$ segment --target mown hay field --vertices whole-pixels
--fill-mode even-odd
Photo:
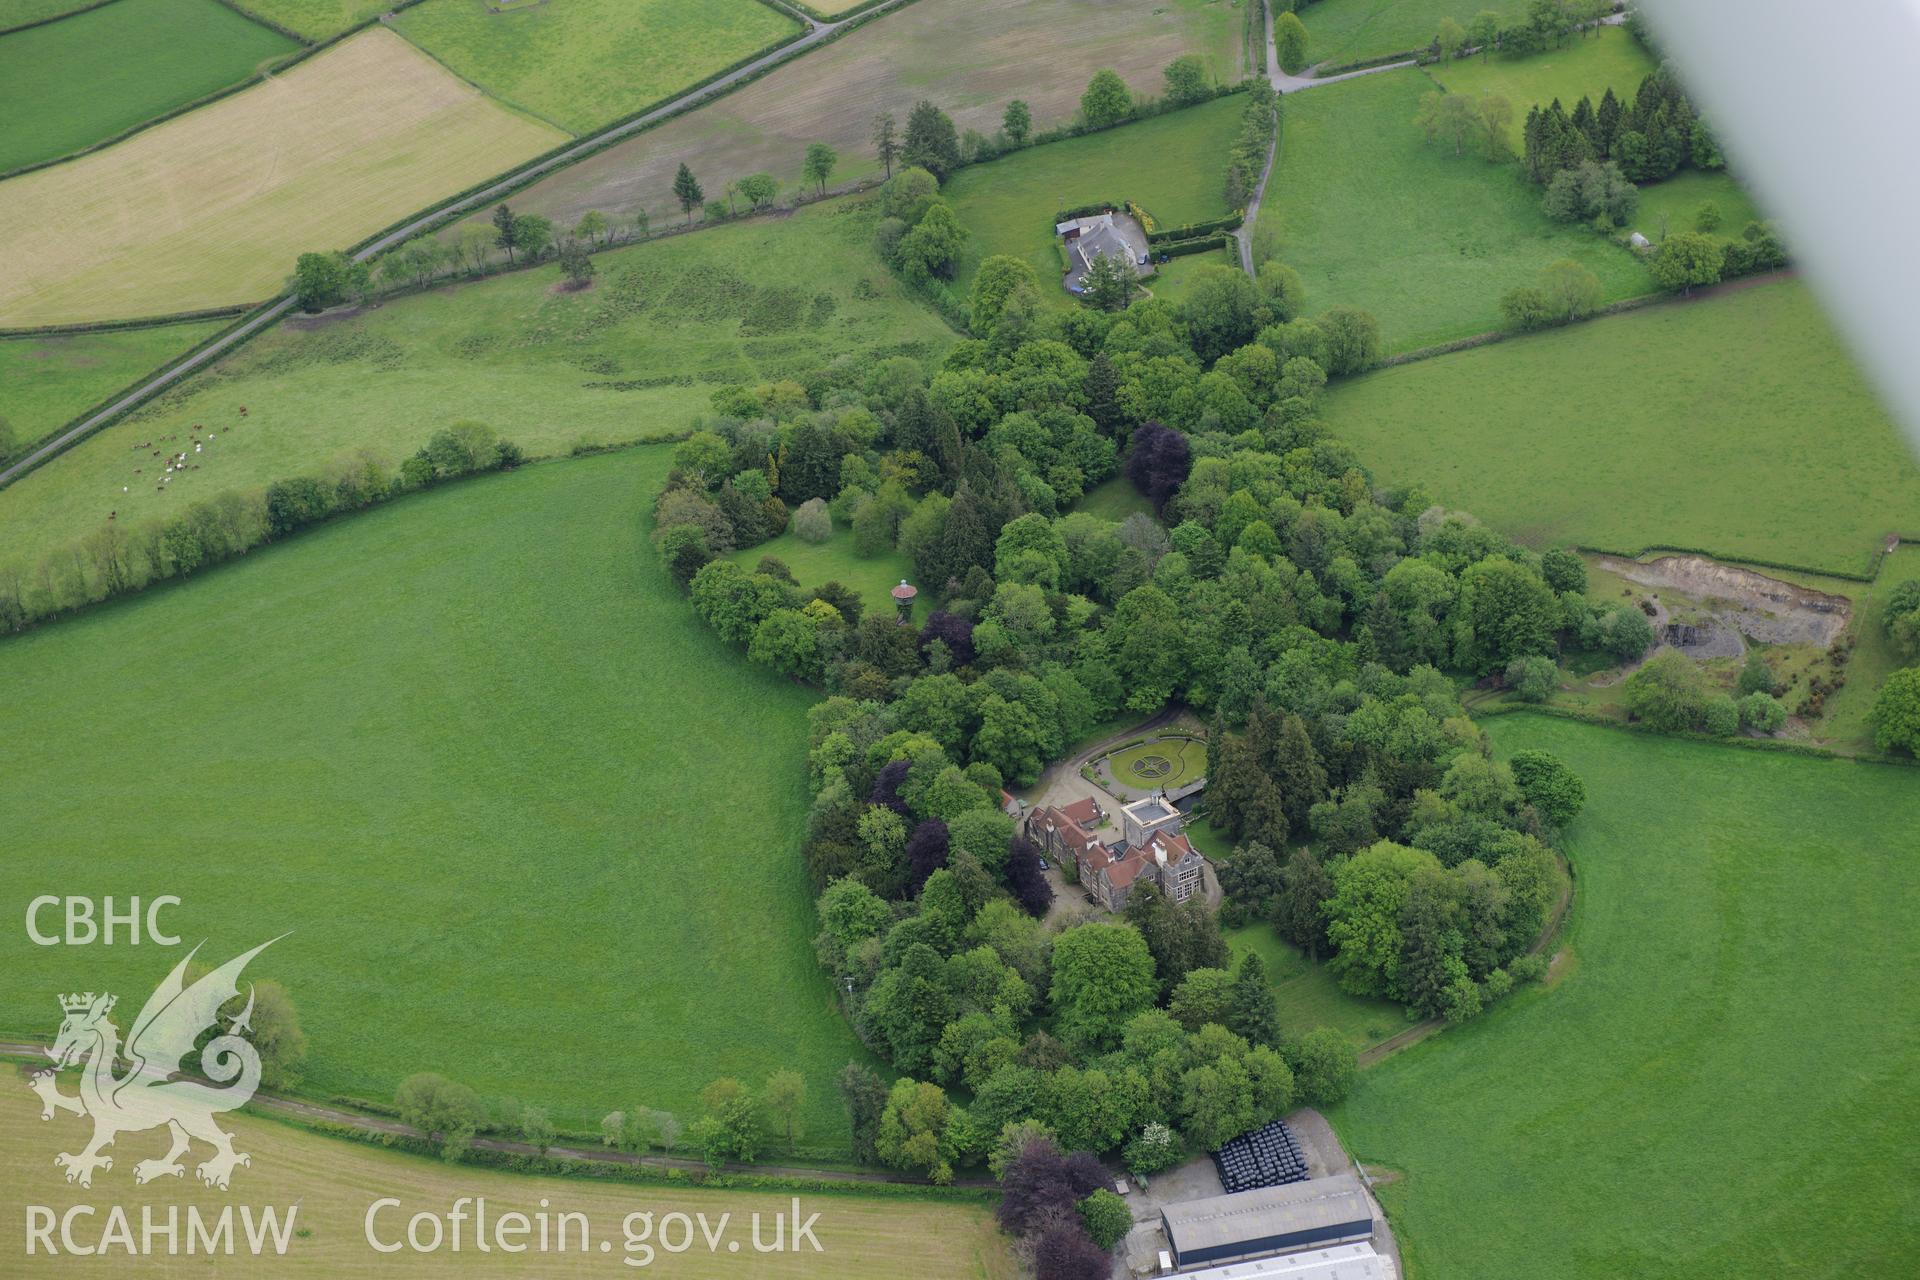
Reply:
[[[392,27],[457,74],[501,100],[576,134],[639,110],[803,29],[797,21],[760,0],[568,0],[504,9],[475,0],[428,0],[398,13]]]
[[[312,42],[328,38],[391,9],[391,0],[232,0],[236,8],[294,32]]]
[[[565,452],[577,442],[611,443],[685,432],[719,385],[786,378],[829,365],[841,354],[906,354],[936,361],[955,338],[945,323],[895,281],[870,249],[878,198],[849,197],[810,206],[788,217],[755,219],[601,254],[593,288],[571,292],[555,264],[394,300],[367,310],[286,321],[125,422],[110,427],[0,492],[0,560],[26,559],[85,536],[117,509],[120,522],[173,514],[195,499],[315,471],[343,453],[366,448],[395,465],[439,428],[464,419],[482,421],[535,455]],[[154,449],[178,449],[164,438],[206,434],[197,425],[218,434],[162,492],[156,485]]]
[[[1472,1023],[1447,1029],[1363,1072],[1353,1095],[1329,1117],[1356,1158],[1398,1176],[1378,1186],[1411,1274],[1430,1280],[1693,1280],[1700,1277],[1854,1277],[1911,1273],[1920,1116],[1910,1068],[1920,1050],[1920,1001],[1910,975],[1920,960],[1920,890],[1909,873],[1920,800],[1920,773],[1898,767],[1816,759],[1668,739],[1527,714],[1487,721],[1497,754],[1545,748],[1584,777],[1588,804],[1566,833],[1578,883],[1557,984],[1524,991]]]
[[[372,30],[351,38],[272,79],[80,159],[0,183],[0,223],[12,227],[9,270],[0,279],[0,325],[17,326],[158,315],[261,299],[279,290],[300,251],[344,247],[402,216],[564,141],[564,133],[492,103],[389,31]]]
[[[1229,150],[1240,129],[1246,96],[1236,94],[1125,126],[1030,148],[958,171],[944,190],[969,234],[958,269],[956,288],[964,293],[985,256],[1008,253],[1031,262],[1044,286],[1043,296],[1064,305],[1076,305],[1058,284],[1062,273],[1053,228],[1057,211],[1097,201],[1133,202],[1145,208],[1162,226],[1173,227],[1229,214],[1224,187]]]
[[[215,0],[119,0],[104,7],[0,38],[0,172],[70,154],[212,92],[248,79],[261,64],[298,48],[283,35],[251,21]]]
[[[881,172],[868,140],[875,115],[891,111],[902,127],[915,100],[928,99],[952,115],[958,128],[993,135],[1009,100],[1027,100],[1038,127],[1068,123],[1093,72],[1111,66],[1138,92],[1158,95],[1165,65],[1186,52],[1202,55],[1215,79],[1232,83],[1240,79],[1244,10],[1225,0],[915,0],[707,105],[558,172],[512,199],[515,208],[546,215],[569,227],[589,208],[628,217],[644,207],[658,223],[681,219],[670,189],[678,166],[687,163],[714,199],[730,180],[767,171],[789,188],[798,182],[806,146],[825,141],[840,153],[832,182],[844,183]]]
[[[292,929],[257,966],[289,989],[311,1043],[306,1085],[316,1094],[387,1100],[405,1076],[429,1069],[551,1111],[563,1128],[592,1129],[607,1111],[642,1103],[696,1119],[698,1090],[720,1075],[758,1083],[783,1066],[807,1077],[806,1142],[846,1150],[848,1122],[832,1076],[861,1050],[812,951],[813,900],[798,844],[807,809],[804,713],[816,694],[748,664],[695,616],[647,544],[648,511],[672,461],[665,446],[540,465],[434,490],[329,524],[231,565],[0,643],[0,740],[13,744],[0,815],[10,845],[33,853],[0,866],[0,897],[24,902],[55,881],[70,893],[176,892],[180,933],[229,954]],[[81,980],[70,951],[35,946],[16,927],[0,939],[0,1030],[47,1033],[58,1023],[51,994]],[[86,958],[84,984],[137,997],[158,981],[152,947],[99,947]]]
[[[1790,280],[1735,286],[1720,295],[1662,305],[1379,371],[1331,388],[1324,409],[1329,423],[1388,484],[1420,483],[1435,501],[1466,511],[1535,546],[1571,543],[1628,554],[1655,545],[1697,548],[1720,556],[1860,574],[1886,534],[1914,534],[1920,522],[1920,467],[1804,286]]]
[[[763,1253],[753,1250],[753,1218],[758,1215],[763,1246],[775,1240],[774,1217],[787,1218],[781,1239],[793,1241],[792,1192],[703,1189],[681,1184],[635,1184],[528,1175],[462,1166],[307,1132],[286,1123],[245,1112],[221,1119],[253,1162],[236,1172],[230,1193],[203,1187],[191,1173],[136,1187],[130,1166],[164,1150],[164,1130],[121,1136],[114,1169],[98,1175],[91,1191],[67,1185],[50,1157],[84,1142],[90,1124],[69,1114],[41,1124],[38,1103],[10,1063],[0,1063],[0,1205],[12,1234],[27,1218],[27,1204],[45,1206],[59,1216],[75,1205],[99,1204],[99,1216],[76,1218],[76,1233],[97,1243],[109,1202],[124,1209],[137,1232],[146,1206],[164,1223],[171,1208],[181,1215],[182,1256],[167,1257],[164,1237],[158,1239],[159,1257],[133,1257],[118,1249],[77,1269],[138,1279],[180,1277],[375,1280],[393,1276],[566,1277],[661,1274],[691,1280],[734,1280],[762,1276],[890,1280],[922,1271],[926,1258],[940,1258],[942,1274],[965,1280],[1011,1280],[1019,1271],[987,1204],[849,1193],[800,1193],[800,1220],[819,1214],[811,1232],[821,1247]],[[392,1197],[402,1203],[375,1213],[373,1234],[383,1245],[404,1239],[408,1218],[421,1211],[444,1216],[460,1197],[485,1197],[489,1223],[508,1213],[547,1214],[557,1242],[559,1213],[584,1214],[590,1234],[582,1252],[577,1225],[568,1228],[567,1251],[511,1253],[476,1249],[472,1216],[463,1225],[460,1251],[377,1253],[367,1242],[366,1216],[375,1200]],[[298,1204],[285,1256],[213,1255],[184,1256],[188,1206],[209,1222],[236,1205],[285,1211]],[[660,1247],[663,1219],[674,1213],[703,1216],[722,1243],[711,1253],[696,1224],[692,1250],[677,1254]],[[10,1263],[9,1276],[71,1275],[77,1259],[42,1253]],[[629,1246],[625,1220],[635,1212],[653,1215],[652,1231]],[[664,1238],[679,1245],[677,1221]]]
[[[219,319],[145,328],[0,339],[0,420],[7,422],[13,449],[35,444],[89,408],[224,327],[227,321]],[[6,451],[6,442],[0,442],[0,455]]]
[[[1341,304],[1360,306],[1377,316],[1386,348],[1401,352],[1497,329],[1504,324],[1498,301],[1508,289],[1534,283],[1543,266],[1570,257],[1598,275],[1608,300],[1640,295],[1654,289],[1646,267],[1630,253],[1585,227],[1553,223],[1540,210],[1541,190],[1525,181],[1517,164],[1492,164],[1476,153],[1457,155],[1445,143],[1426,144],[1414,118],[1421,96],[1434,87],[1421,70],[1386,72],[1287,96],[1283,101],[1280,153],[1254,232],[1257,249],[1295,266],[1304,280],[1310,313]]]

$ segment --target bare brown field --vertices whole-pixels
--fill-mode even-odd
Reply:
[[[566,139],[564,133],[498,106],[389,31],[373,28],[264,83],[80,159],[0,183],[0,224],[8,227],[8,268],[0,277],[0,324],[22,326],[172,313],[262,299],[278,291],[301,251],[344,247],[415,209],[510,167]]]
[[[510,202],[569,226],[590,208],[627,217],[644,207],[658,224],[680,218],[669,188],[679,163],[689,164],[711,198],[721,197],[728,181],[756,172],[773,173],[787,188],[799,181],[802,158],[809,143],[826,141],[841,154],[832,182],[843,183],[878,172],[868,138],[874,115],[890,110],[902,124],[914,101],[927,97],[952,115],[960,129],[994,133],[1009,99],[1027,100],[1040,128],[1070,121],[1093,71],[1111,66],[1139,93],[1159,94],[1165,65],[1184,53],[1199,53],[1219,80],[1238,81],[1245,10],[1232,0],[917,0],[710,104],[571,166],[530,188]]]
[[[519,1175],[454,1165],[320,1136],[274,1121],[241,1114],[222,1117],[252,1164],[236,1170],[228,1193],[202,1187],[191,1167],[211,1151],[203,1145],[184,1160],[186,1175],[135,1186],[133,1164],[165,1153],[165,1131],[122,1134],[112,1149],[114,1167],[95,1174],[91,1190],[68,1185],[53,1160],[55,1152],[80,1150],[91,1123],[63,1112],[42,1123],[38,1103],[11,1063],[0,1068],[0,1205],[8,1276],[69,1274],[123,1277],[375,1277],[427,1275],[538,1277],[638,1274],[723,1280],[750,1276],[888,1278],[924,1273],[933,1258],[944,1276],[1010,1280],[1018,1271],[986,1205],[800,1192],[800,1219],[819,1213],[812,1234],[821,1247],[762,1254],[753,1249],[752,1218],[759,1213],[762,1244],[772,1244],[775,1214],[784,1217],[784,1239],[793,1241],[792,1192],[705,1190],[686,1186],[624,1184]],[[571,1228],[566,1252],[482,1253],[474,1247],[472,1218],[464,1224],[461,1251],[380,1253],[367,1244],[366,1215],[376,1200],[396,1198],[401,1207],[379,1210],[372,1230],[383,1245],[405,1239],[408,1218],[423,1210],[444,1217],[457,1197],[483,1197],[492,1223],[509,1213],[584,1213],[591,1234],[584,1252]],[[28,1205],[63,1214],[74,1205],[93,1205],[97,1213],[74,1219],[77,1242],[98,1244],[111,1207],[121,1208],[139,1239],[143,1206],[153,1205],[161,1220],[176,1205],[182,1221],[181,1256],[139,1257],[117,1248],[102,1257],[24,1255]],[[298,1208],[285,1256],[186,1256],[184,1242],[188,1205],[210,1220],[234,1205],[236,1239],[245,1239],[237,1215],[239,1206]],[[697,1225],[687,1252],[670,1253],[662,1243],[680,1244],[679,1227],[664,1220],[677,1212],[719,1231],[720,1214],[730,1215],[716,1251],[710,1252]],[[634,1212],[653,1214],[652,1262],[640,1271],[640,1244],[629,1248],[623,1221]]]

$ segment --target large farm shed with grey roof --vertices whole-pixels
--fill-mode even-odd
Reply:
[[[1345,1174],[1163,1206],[1162,1225],[1177,1266],[1187,1267],[1256,1255],[1362,1239],[1372,1234],[1374,1221],[1371,1203],[1358,1178]]]

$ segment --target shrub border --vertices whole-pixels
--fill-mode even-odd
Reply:
[[[1475,720],[1508,715],[1540,715],[1655,737],[1684,740],[1719,746],[1851,763],[1882,764],[1905,768],[1920,767],[1920,758],[1907,758],[1876,751],[1845,753],[1817,744],[1788,739],[1735,736],[1721,737],[1697,731],[1667,731],[1654,728],[1641,722],[1624,720],[1586,709],[1545,704],[1521,704],[1508,702],[1470,708],[1469,715]]]
[[[829,26],[852,20],[865,12],[886,2],[886,0],[863,0],[842,10],[837,14],[830,15],[817,10],[802,0],[762,0],[776,7],[790,7],[817,23]]]
[[[39,337],[54,337],[155,327],[240,315],[254,309],[256,304],[243,303],[226,306],[150,317],[9,328],[0,328],[0,341]]]
[[[91,0],[75,8],[38,18],[9,27],[0,29],[0,37],[46,25],[79,15],[115,2],[115,0]]]
[[[998,1200],[998,1191],[987,1187],[952,1186],[847,1178],[803,1178],[790,1175],[716,1172],[633,1164],[607,1159],[577,1159],[471,1147],[454,1162],[508,1172],[596,1181],[727,1190],[775,1190],[889,1199],[918,1199],[992,1204]],[[266,1117],[318,1135],[440,1159],[430,1141],[418,1137],[371,1131],[338,1122],[271,1113]]]

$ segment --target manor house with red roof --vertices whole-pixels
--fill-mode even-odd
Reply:
[[[1144,881],[1154,883],[1169,900],[1183,903],[1202,888],[1204,859],[1181,832],[1185,815],[1162,794],[1123,807],[1120,811],[1121,839],[1103,842],[1095,831],[1109,821],[1097,798],[1087,797],[1064,806],[1039,806],[1027,819],[1026,834],[1056,861],[1073,863],[1080,883],[1109,911],[1121,912],[1134,885]]]

